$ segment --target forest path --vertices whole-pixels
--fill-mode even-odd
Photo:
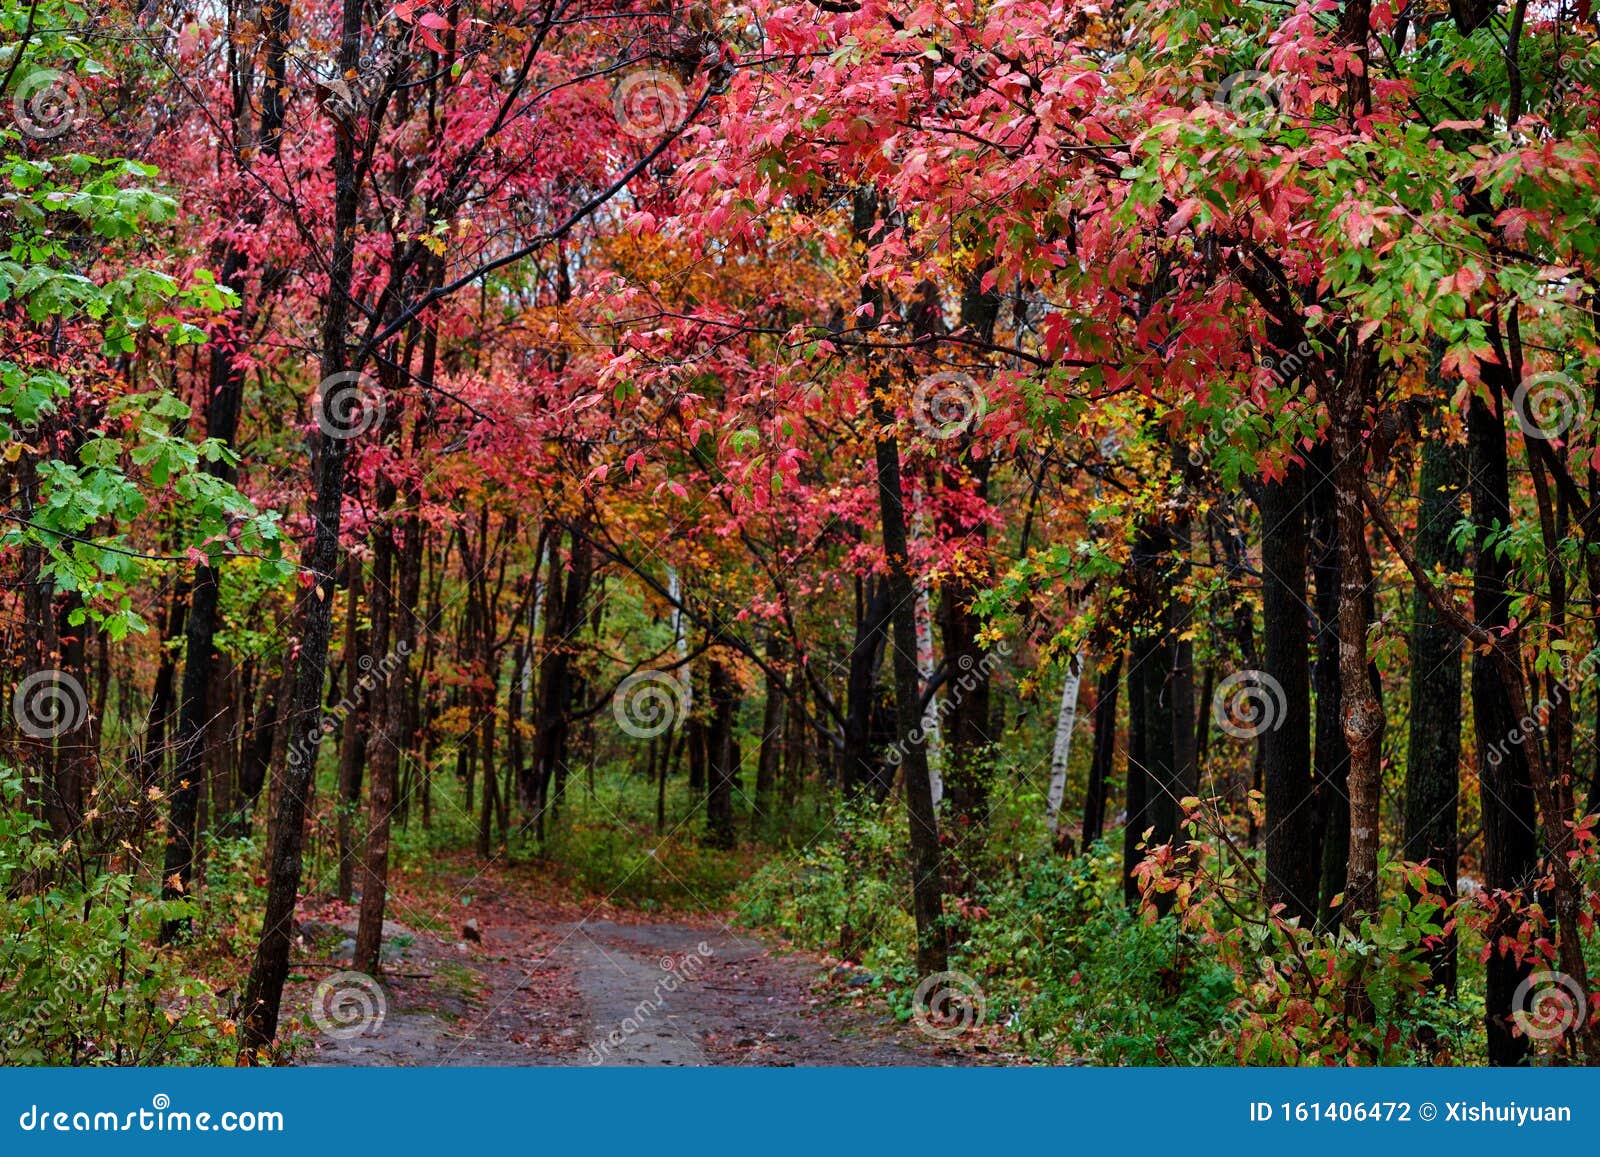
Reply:
[[[445,927],[439,918],[423,919],[410,897],[403,898],[386,930],[383,1016],[334,1033],[308,1026],[317,981],[340,985],[339,968],[348,967],[348,943],[301,964],[303,979],[286,995],[286,1014],[307,1023],[311,1044],[302,1064],[388,1067],[502,1065],[696,1066],[701,1065],[972,1065],[1000,1060],[926,1038],[912,1026],[897,1024],[880,999],[839,1000],[813,991],[825,965],[800,951],[778,955],[762,939],[699,917],[659,921],[617,911],[594,914],[534,900],[508,878],[483,878],[469,904],[449,909],[461,922]],[[353,935],[353,914],[342,905],[307,905],[301,923],[309,938]]]

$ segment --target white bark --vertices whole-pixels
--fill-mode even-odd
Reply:
[[[542,613],[545,598],[547,558],[553,566],[555,549],[553,544],[545,547],[536,559],[532,614],[529,637],[529,644],[526,650],[524,665],[520,675],[522,691],[525,698],[531,694],[534,663],[536,653],[541,644]]]
[[[1075,726],[1083,663],[1083,655],[1079,651],[1072,656],[1063,690],[1056,728],[1047,801],[1047,828],[1053,838],[1058,829],[1060,809],[1063,801],[1072,734]],[[1109,434],[1100,440],[1098,447],[1101,457],[1108,460],[1120,450],[1120,441],[1115,434]],[[1094,498],[1098,499],[1102,486],[1097,479],[1093,487]]]
[[[1073,655],[1063,688],[1055,735],[1047,800],[1047,826],[1052,837],[1057,833],[1059,816],[1064,796],[1071,740],[1075,725],[1083,665],[1081,653]]]
[[[670,613],[676,651],[679,659],[678,676],[682,691],[683,716],[686,720],[693,704],[693,689],[691,665],[687,660],[688,644],[683,615],[679,605],[682,600],[679,578],[675,568],[668,566],[667,571],[669,599],[673,602]]]

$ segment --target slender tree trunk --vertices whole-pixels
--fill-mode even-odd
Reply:
[[[1348,786],[1351,827],[1343,920],[1348,928],[1377,908],[1381,753],[1385,716],[1370,677],[1366,641],[1371,568],[1361,490],[1366,461],[1360,428],[1364,401],[1369,392],[1368,375],[1375,370],[1375,356],[1362,349],[1351,360],[1344,384],[1345,401],[1333,425],[1334,476],[1341,578],[1338,614],[1342,724],[1350,756]]]
[[[1173,555],[1167,583],[1169,635],[1173,654],[1172,672],[1169,680],[1171,741],[1173,754],[1172,775],[1163,796],[1163,806],[1171,810],[1164,823],[1168,830],[1168,839],[1181,843],[1185,813],[1182,801],[1198,793],[1198,767],[1196,761],[1196,715],[1193,649],[1193,608],[1184,585],[1188,578],[1192,545],[1192,519],[1186,514],[1175,523],[1173,533]]]
[[[1137,907],[1142,900],[1134,870],[1144,856],[1141,850],[1145,832],[1150,826],[1149,812],[1150,778],[1147,769],[1149,757],[1149,714],[1146,701],[1152,695],[1151,682],[1159,673],[1159,661],[1153,657],[1152,635],[1136,632],[1130,654],[1127,679],[1129,728],[1128,753],[1126,763],[1125,816],[1123,835],[1123,881],[1124,901],[1129,908]]]
[[[1107,661],[1099,676],[1093,715],[1094,725],[1094,749],[1085,799],[1082,844],[1085,850],[1103,835],[1108,792],[1116,752],[1117,702],[1124,656],[1119,652]]]
[[[917,661],[919,677],[925,685],[930,684],[935,672],[934,659],[933,628],[928,583],[920,581],[917,585]],[[923,717],[923,726],[928,752],[930,787],[936,811],[944,795],[941,738],[940,705],[936,697],[928,705]]]
[[[1046,806],[1046,820],[1049,833],[1053,840],[1058,833],[1059,816],[1064,798],[1072,736],[1075,728],[1083,667],[1082,654],[1074,654],[1070,661],[1062,692],[1055,730]]]
[[[1520,716],[1512,707],[1512,693],[1493,657],[1475,651],[1472,658],[1472,700],[1478,750],[1483,824],[1483,885],[1492,892],[1527,889],[1537,875],[1538,849],[1537,823],[1527,755],[1521,743],[1507,740],[1519,729]],[[1511,523],[1511,514],[1505,425],[1499,410],[1475,392],[1468,405],[1470,497],[1476,536],[1473,597],[1474,620],[1492,633],[1504,630],[1510,622],[1510,562],[1492,545],[1497,534]],[[1500,936],[1516,936],[1516,914],[1501,906],[1490,924],[1486,964],[1485,1017],[1489,1063],[1497,1066],[1526,1064],[1530,1042],[1517,1031],[1512,1019],[1515,991],[1533,969],[1499,946]]]
[[[1259,743],[1265,800],[1265,866],[1269,905],[1284,905],[1283,915],[1311,926],[1317,910],[1320,867],[1316,855],[1318,818],[1311,764],[1310,664],[1306,606],[1305,495],[1301,471],[1292,468],[1282,481],[1264,483],[1261,497],[1263,593],[1263,669],[1266,685],[1262,690]]]
[[[371,707],[367,723],[374,737],[366,837],[363,844],[360,875],[361,904],[352,963],[353,969],[376,976],[380,966],[386,893],[390,819],[394,804],[395,738],[392,733],[392,709],[395,703],[387,670],[393,634],[394,607],[393,566],[396,550],[388,515],[394,499],[394,484],[383,477],[379,483],[378,503],[383,520],[374,533],[371,593],[371,650],[380,657],[369,669],[378,672],[368,697]]]
[[[1317,629],[1317,651],[1314,668],[1316,698],[1314,766],[1319,824],[1321,882],[1318,899],[1318,921],[1324,925],[1338,916],[1332,901],[1343,891],[1348,864],[1349,808],[1347,797],[1349,754],[1341,720],[1342,686],[1340,680],[1338,615],[1341,581],[1338,547],[1338,514],[1333,497],[1331,444],[1324,438],[1309,455],[1307,482]]]
[[[897,734],[904,751],[902,760],[904,789],[912,855],[912,896],[917,935],[916,965],[923,977],[947,970],[948,950],[943,915],[941,854],[922,726],[921,682],[917,666],[917,628],[899,445],[894,431],[895,415],[889,399],[890,377],[881,352],[867,354],[876,360],[870,369],[873,420],[876,426],[875,459],[883,548],[887,565]],[[857,238],[866,238],[880,213],[876,195],[862,192],[855,199],[854,228]],[[868,326],[876,331],[887,301],[881,288],[869,281],[863,286],[863,303],[869,314]]]
[[[186,631],[186,655],[175,740],[177,761],[173,770],[163,874],[163,895],[169,899],[186,894],[193,876],[197,817],[204,751],[207,747],[208,695],[216,667],[215,638],[220,623],[217,569],[201,564],[192,583]],[[269,164],[279,151],[284,114],[289,6],[284,0],[267,0],[259,10],[266,43],[266,70],[260,97],[259,156]],[[232,449],[237,438],[245,376],[231,341],[212,342],[209,364],[209,389],[206,406],[206,435]],[[219,282],[245,300],[250,255],[242,242],[230,245],[222,261]],[[246,237],[263,218],[265,197],[257,191],[246,203],[239,237]],[[237,477],[236,467],[224,457],[202,462],[204,472],[231,484]],[[188,928],[187,919],[164,922],[160,940],[167,944]],[[235,108],[234,117],[240,139],[247,136],[248,108]],[[234,333],[243,333],[246,327],[243,315],[235,321]],[[239,90],[247,103],[250,92]]]
[[[1147,524],[1137,532],[1133,554],[1141,605],[1150,608],[1135,662],[1142,677],[1142,795],[1137,838],[1148,828],[1147,849],[1177,842],[1183,813],[1179,801],[1193,793],[1192,737],[1194,732],[1192,668],[1188,667],[1179,636],[1187,625],[1188,609],[1176,596],[1175,540],[1169,529]],[[1173,899],[1170,893],[1160,893],[1153,899],[1159,912],[1167,911]],[[1130,886],[1132,869],[1141,857],[1137,849],[1125,849]],[[1130,801],[1134,794],[1133,773],[1130,764]],[[1130,802],[1130,824],[1134,815]]]
[[[371,657],[366,650],[366,633],[360,629],[360,608],[364,587],[362,567],[357,558],[347,559],[348,581],[348,607],[345,640],[346,667],[345,694],[348,711],[344,719],[340,750],[336,828],[338,863],[336,877],[338,899],[348,902],[352,895],[357,852],[354,831],[359,806],[371,702],[370,696],[359,690],[363,656],[370,665]]]
[[[173,645],[184,632],[188,605],[188,586],[187,581],[178,583],[169,602],[162,633],[161,657],[152,691],[149,720],[143,744],[137,756],[140,819],[139,834],[143,834],[154,820],[154,813],[149,802],[152,789],[158,787],[166,757],[167,742],[166,735],[176,704],[177,665]]]
[[[242,1002],[239,1032],[239,1062],[250,1065],[275,1038],[294,929],[294,913],[301,876],[304,822],[321,729],[317,722],[332,626],[333,588],[338,559],[348,440],[315,435],[313,535],[301,563],[310,580],[299,600],[300,650],[289,724],[293,736],[282,774],[283,786],[268,874],[268,892],[261,936]],[[347,360],[355,229],[359,199],[353,135],[335,133],[332,159],[334,206],[326,301],[321,338],[321,371],[325,379],[351,370]],[[341,74],[354,75],[360,64],[362,6],[353,0],[344,0],[337,66]],[[330,382],[322,404],[337,413],[357,386],[355,381]]]
[[[787,689],[777,672],[784,653],[781,638],[774,631],[767,641],[766,654],[770,669],[766,681],[755,793],[755,806],[758,817],[766,817],[771,810],[783,753],[782,743],[787,703]]]
[[[734,721],[738,706],[737,686],[721,657],[712,656],[708,663],[709,675],[708,679],[711,719],[707,734],[707,756],[709,783],[706,799],[707,819],[707,842],[712,848],[731,849],[735,843],[733,804],[734,778],[738,770],[734,752]]]
[[[546,626],[539,681],[539,718],[535,740],[535,774],[536,826],[541,842],[545,837],[547,817],[556,811],[565,780],[571,709],[574,697],[571,661],[574,644],[585,620],[584,609],[592,572],[593,547],[580,533],[573,532],[565,573],[561,569],[558,540],[552,536],[550,574],[545,615]]]
[[[873,752],[871,730],[873,710],[878,700],[878,680],[887,639],[892,593],[888,583],[870,575],[858,582],[856,630],[848,662],[845,716],[844,721],[843,778],[846,789],[852,793],[868,791],[879,797],[888,791],[890,783],[882,762]]]
[[[1452,901],[1457,889],[1459,767],[1461,755],[1462,691],[1462,640],[1455,629],[1444,622],[1420,588],[1413,596],[1413,621],[1409,643],[1410,681],[1410,717],[1405,787],[1404,838],[1401,859],[1426,862],[1444,877],[1438,893]],[[1461,516],[1459,497],[1466,484],[1461,453],[1437,431],[1424,443],[1418,485],[1418,525],[1414,541],[1417,561],[1428,570],[1458,571],[1463,565],[1461,554],[1452,544],[1453,531]],[[1456,985],[1456,937],[1452,930],[1428,955],[1433,986],[1453,995]]]
[[[993,773],[995,735],[991,728],[992,705],[990,663],[978,636],[982,624],[974,605],[979,592],[976,579],[954,575],[944,583],[941,618],[944,658],[949,675],[947,712],[941,734],[945,746],[942,772],[951,825],[971,831],[986,820]],[[946,475],[951,485],[965,485],[979,501],[987,500],[989,460],[980,458],[967,469],[947,468]],[[942,532],[946,538],[959,540],[970,556],[983,559],[987,546],[981,525],[968,530],[946,525]]]

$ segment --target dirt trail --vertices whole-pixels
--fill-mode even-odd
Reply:
[[[466,918],[475,921],[465,940],[407,925],[403,908],[385,936],[384,1015],[334,1033],[310,1028],[311,1046],[301,1058],[303,1064],[356,1066],[587,1065],[636,1066],[757,1065],[955,1065],[994,1063],[997,1059],[927,1038],[891,1018],[881,1001],[846,1003],[813,992],[822,962],[801,953],[777,955],[762,940],[711,921],[641,922],[619,913],[592,916],[511,895],[480,895]],[[288,1013],[308,1023],[316,982],[337,977],[348,943],[310,955],[285,1001]],[[328,940],[354,930],[342,911],[319,911],[301,926]]]

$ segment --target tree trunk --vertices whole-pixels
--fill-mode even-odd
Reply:
[[[1409,640],[1410,682],[1410,718],[1405,786],[1404,841],[1400,854],[1405,861],[1425,861],[1444,877],[1438,893],[1453,901],[1457,889],[1459,768],[1461,753],[1462,695],[1462,641],[1456,630],[1442,619],[1420,588],[1413,595],[1413,622]],[[1464,563],[1460,553],[1452,544],[1453,531],[1461,516],[1459,497],[1465,483],[1461,452],[1435,431],[1423,447],[1418,486],[1418,524],[1414,540],[1417,562],[1429,570],[1459,571]],[[1456,937],[1452,930],[1428,955],[1433,986],[1453,996],[1456,986]]]
[[[380,477],[378,503],[381,521],[374,533],[371,596],[371,651],[381,657],[376,666],[369,655],[367,670],[380,672],[369,684],[371,709],[366,723],[374,737],[366,837],[363,844],[360,875],[361,904],[352,965],[355,970],[376,976],[380,965],[386,893],[390,817],[394,804],[394,739],[391,720],[395,704],[387,671],[393,632],[394,608],[393,564],[396,552],[388,514],[394,498],[394,483]]]
[[[980,585],[967,575],[953,575],[945,581],[941,607],[942,640],[948,680],[945,693],[948,700],[942,735],[945,745],[942,775],[952,825],[969,830],[986,819],[993,772],[995,734],[991,731],[992,705],[990,663],[978,637],[982,622],[974,607]],[[977,500],[987,501],[989,461],[981,458],[965,470],[946,469],[951,484],[966,484]],[[943,537],[971,544],[963,553],[982,559],[987,548],[982,524],[969,529],[948,525],[942,528]]]
[[[354,832],[359,806],[372,698],[359,687],[363,657],[370,663],[366,634],[359,625],[364,586],[362,566],[357,558],[347,559],[348,581],[348,607],[345,638],[345,700],[347,709],[341,740],[336,823],[337,857],[336,885],[338,898],[348,903],[353,893],[353,883],[357,854]]]
[[[1082,847],[1086,850],[1103,835],[1108,793],[1116,752],[1117,704],[1123,659],[1120,651],[1107,661],[1099,676],[1093,713],[1094,729],[1094,748],[1085,800],[1082,838]]]
[[[592,574],[593,547],[581,533],[573,532],[564,574],[560,560],[558,538],[551,537],[551,569],[545,615],[546,625],[539,688],[539,716],[535,741],[535,820],[540,841],[545,837],[547,817],[559,807],[558,797],[564,785],[574,687],[572,676],[572,651],[585,619],[584,607]]]
[[[706,841],[711,848],[730,849],[735,845],[733,802],[734,780],[738,770],[735,753],[734,724],[739,702],[737,685],[721,658],[714,656],[708,662],[708,687],[711,713],[706,742],[709,785],[706,797]]]
[[[1127,678],[1129,730],[1128,752],[1126,762],[1125,810],[1123,837],[1123,890],[1125,905],[1136,908],[1141,901],[1135,870],[1142,858],[1140,847],[1149,824],[1149,777],[1146,769],[1149,756],[1147,699],[1151,693],[1153,667],[1151,641],[1149,634],[1135,634],[1130,654]]]
[[[1301,471],[1292,468],[1281,482],[1265,482],[1261,499],[1262,584],[1264,689],[1256,706],[1264,713],[1257,720],[1265,804],[1265,863],[1268,905],[1284,905],[1283,915],[1311,927],[1317,911],[1320,866],[1316,857],[1318,816],[1311,765],[1310,663],[1306,601],[1305,493]]]
[[[1483,886],[1490,891],[1527,889],[1537,874],[1538,848],[1537,824],[1527,756],[1521,744],[1507,739],[1518,731],[1520,720],[1513,708],[1511,692],[1492,656],[1473,652],[1471,690],[1479,760],[1483,830]],[[1511,523],[1506,435],[1497,397],[1494,407],[1474,392],[1468,410],[1470,496],[1475,535],[1473,602],[1475,622],[1492,632],[1502,631],[1510,622],[1509,583],[1512,564],[1491,545],[1496,533]],[[1513,913],[1501,906],[1489,928],[1486,966],[1485,1014],[1488,1060],[1494,1065],[1524,1065],[1530,1052],[1527,1038],[1516,1032],[1512,1016],[1516,990],[1533,970],[1497,944],[1501,936],[1516,936],[1518,920]]]
[[[755,808],[757,817],[766,817],[771,810],[783,753],[783,739],[787,700],[787,689],[777,671],[784,653],[781,637],[774,631],[767,641],[766,656],[770,668],[766,679],[755,791]]]
[[[302,570],[310,579],[299,599],[300,648],[293,699],[288,717],[292,738],[282,773],[283,785],[268,873],[268,892],[261,935],[241,1006],[238,1034],[240,1064],[252,1064],[275,1037],[294,928],[294,914],[301,875],[305,816],[321,730],[318,719],[332,624],[334,578],[338,561],[348,440],[321,435],[313,436],[313,536],[302,557]],[[332,159],[334,213],[321,341],[321,371],[326,381],[351,369],[347,360],[355,228],[359,201],[353,135],[335,133]],[[337,63],[340,74],[353,75],[360,66],[362,6],[353,0],[344,0]],[[322,405],[335,414],[358,387],[352,379],[329,383]]]
[[[1076,721],[1083,666],[1082,655],[1075,653],[1071,658],[1063,687],[1055,730],[1046,806],[1047,829],[1053,840],[1057,836],[1059,817],[1064,797],[1071,741]]]
[[[1348,859],[1349,811],[1347,796],[1349,753],[1342,726],[1342,689],[1339,670],[1339,635],[1337,621],[1341,580],[1338,549],[1338,516],[1333,497],[1331,444],[1325,439],[1316,445],[1307,459],[1307,485],[1317,630],[1313,675],[1315,686],[1315,728],[1314,773],[1317,794],[1320,883],[1317,906],[1319,924],[1325,925],[1337,917],[1332,901],[1344,890]]]
[[[214,680],[216,635],[219,625],[218,574],[214,566],[200,565],[191,586],[186,635],[186,655],[175,740],[176,751],[163,870],[163,895],[169,899],[186,893],[193,876],[197,812],[208,721],[208,689]],[[266,44],[266,67],[260,98],[259,152],[267,163],[278,154],[284,115],[289,5],[281,0],[267,0],[261,5],[260,16]],[[205,434],[232,449],[237,438],[245,375],[231,341],[211,342]],[[242,316],[235,319],[234,333],[242,333],[250,255],[242,239],[229,245],[221,264],[219,283],[239,295]],[[244,206],[237,238],[246,239],[263,218],[265,194],[255,190]],[[204,460],[200,467],[208,474],[230,484],[238,477],[236,467],[225,457]],[[235,87],[245,107],[235,107],[233,114],[240,139],[247,138],[249,88]],[[187,919],[164,922],[160,941],[167,944],[188,927]],[[353,225],[354,202],[350,206]]]
[[[1366,462],[1360,426],[1376,357],[1364,349],[1351,358],[1341,390],[1344,396],[1333,424],[1334,476],[1341,578],[1338,614],[1342,724],[1349,755],[1348,794],[1350,812],[1349,847],[1343,916],[1345,927],[1352,928],[1377,908],[1382,735],[1386,724],[1381,702],[1374,693],[1367,652],[1371,567],[1361,489]]]
[[[843,723],[843,779],[846,790],[853,794],[868,791],[880,798],[889,790],[890,779],[872,746],[872,719],[879,695],[878,679],[886,644],[892,594],[889,584],[870,574],[857,582],[856,630],[848,661],[845,716]]]

